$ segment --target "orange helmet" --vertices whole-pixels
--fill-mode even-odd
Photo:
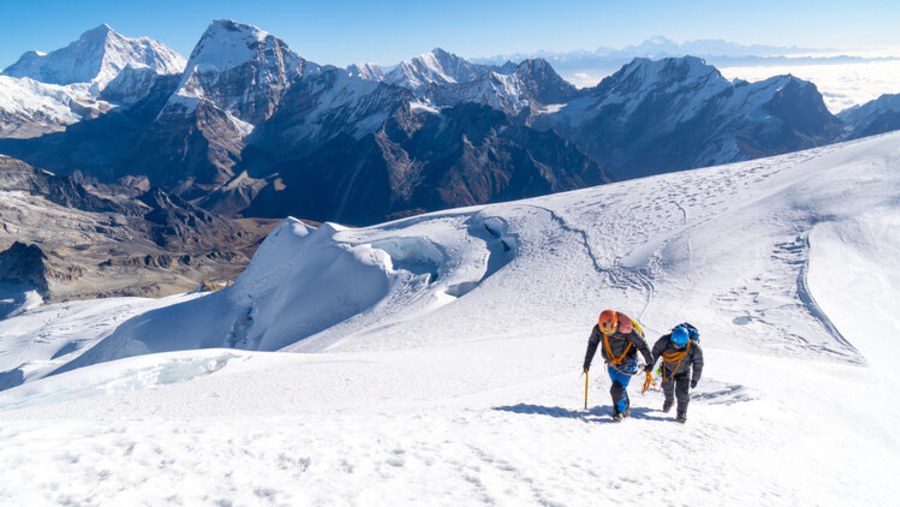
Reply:
[[[598,325],[601,332],[608,335],[615,333],[618,327],[618,319],[617,312],[608,309],[601,311],[598,321]]]

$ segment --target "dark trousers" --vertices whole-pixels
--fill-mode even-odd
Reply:
[[[667,403],[671,403],[673,398],[677,399],[677,412],[680,414],[686,414],[690,398],[690,380],[689,371],[676,375],[669,380],[669,374],[664,367],[663,376],[662,389]]]

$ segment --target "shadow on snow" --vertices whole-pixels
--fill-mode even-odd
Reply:
[[[527,404],[517,404],[519,405],[492,407],[493,410],[522,414],[550,416],[551,417],[582,420],[586,422],[612,423],[612,405],[594,406],[587,411],[583,410],[572,410],[560,407],[551,407]],[[662,421],[670,421],[673,417],[654,415],[662,411],[645,407],[631,407],[631,418]]]

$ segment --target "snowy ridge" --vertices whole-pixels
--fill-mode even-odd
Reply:
[[[385,74],[382,68],[380,68],[377,64],[371,63],[365,63],[360,65],[356,64],[353,64],[347,67],[348,73],[352,76],[359,77],[363,79],[375,81],[381,81],[385,79]]]
[[[379,129],[400,101],[401,94],[380,84],[378,80],[367,78],[353,71],[324,65],[314,73],[306,74],[299,83],[295,84],[288,99],[282,105],[285,113],[280,116],[290,123],[276,126],[277,134],[284,144],[308,142],[313,146],[335,136],[339,132],[350,134],[357,139]],[[292,114],[296,108],[302,114]]]
[[[890,131],[900,128],[900,94],[884,94],[877,99],[863,105],[850,108],[842,112],[837,116],[850,125],[852,130],[850,136],[855,137],[862,137]]]
[[[401,63],[384,77],[385,82],[411,89],[417,92],[424,92],[429,85],[436,84],[461,83],[475,80],[485,75],[492,67],[472,63],[456,55],[439,48],[435,48],[431,51]]]
[[[798,149],[828,144],[840,136],[843,124],[828,112],[815,85],[789,75],[773,77],[760,82],[728,81],[715,69],[696,57],[655,61],[636,59],[583,95],[569,102],[552,114],[541,114],[534,121],[541,128],[551,128],[579,145],[607,165],[612,173],[622,178],[642,176],[657,173],[664,167],[683,168],[730,163],[788,151],[785,145],[794,145]]]
[[[479,79],[461,84],[443,93],[436,93],[438,103],[445,105],[452,105],[464,103],[473,103],[484,104],[499,110],[514,115],[529,107],[530,103],[526,97],[523,84],[516,74],[502,74],[494,71],[490,71]]]
[[[111,106],[104,101],[97,100],[86,85],[74,85],[64,86],[41,83],[29,78],[16,78],[0,75],[0,137],[32,137],[36,135],[64,130],[66,126],[76,123],[86,117],[92,117],[107,111]]]
[[[697,58],[687,57],[682,59],[668,59],[662,60],[636,59],[630,64],[622,68],[609,82],[615,85],[609,88],[603,88],[603,82],[596,88],[604,90],[603,100],[597,107],[613,104],[622,104],[630,113],[652,93],[680,94],[689,95],[692,105],[683,109],[690,111],[697,111],[704,101],[730,88],[730,83],[724,79],[716,69]]]
[[[403,63],[384,76],[384,82],[411,89],[423,103],[438,107],[454,106],[467,103],[475,103],[489,106],[516,117],[524,112],[539,112],[544,102],[551,103],[568,101],[578,95],[575,87],[565,81],[543,60],[526,60],[517,65],[509,61],[500,67],[474,64],[458,56],[438,48]]]

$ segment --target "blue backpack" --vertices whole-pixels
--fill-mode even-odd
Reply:
[[[689,323],[685,322],[680,325],[685,327],[688,331],[689,335],[689,339],[695,343],[700,344],[700,336],[699,332],[696,327]]]

